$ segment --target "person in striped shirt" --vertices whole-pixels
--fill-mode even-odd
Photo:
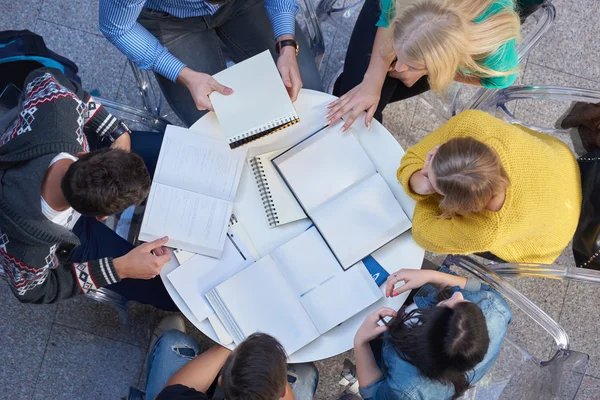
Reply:
[[[227,95],[236,89],[223,86],[211,76],[226,68],[226,61],[240,62],[267,49],[271,51],[291,99],[295,101],[301,88],[320,90],[320,76],[306,40],[296,25],[295,15],[299,8],[297,0],[100,0],[99,7],[100,32],[140,68],[154,71],[161,89],[173,110],[186,125],[190,126],[212,108],[208,95],[214,91]]]

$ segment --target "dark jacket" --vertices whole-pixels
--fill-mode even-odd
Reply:
[[[31,303],[51,303],[119,281],[111,257],[79,263],[67,263],[70,253],[79,243],[78,237],[65,228],[48,220],[41,211],[41,186],[50,162],[58,153],[65,152],[73,155],[89,149],[87,134],[98,140],[116,128],[117,120],[78,85],[73,83],[57,70],[44,68],[33,71],[26,80],[20,104],[20,113],[12,125],[4,132],[0,132],[0,262],[14,293],[20,301]]]

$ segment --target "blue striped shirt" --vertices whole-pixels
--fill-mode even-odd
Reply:
[[[168,13],[179,18],[213,15],[220,7],[200,0],[100,0],[99,13],[99,24],[100,30],[108,40],[120,50],[141,69],[149,69],[175,82],[185,64],[172,55],[153,35],[136,21],[143,8],[147,8]],[[296,0],[265,0],[264,5],[273,28],[275,38],[285,34],[295,34],[295,15],[299,8]]]

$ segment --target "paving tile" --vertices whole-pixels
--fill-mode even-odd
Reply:
[[[559,321],[565,296],[569,282],[537,278],[509,278],[508,282],[556,321]],[[513,304],[509,303],[513,313],[513,319],[508,329],[508,333],[512,339],[527,349],[533,356],[546,361],[555,350],[554,342],[551,336],[540,327],[530,318],[521,311],[516,308]]]
[[[99,6],[99,0],[53,0],[51,1],[45,1],[39,15],[40,19],[84,31],[99,36],[103,36],[99,30],[98,14]]]
[[[412,128],[411,126],[415,111],[415,109],[418,103],[414,98],[405,100],[389,104],[385,107],[383,114],[383,124],[386,128],[397,140],[405,150],[416,143],[426,135],[426,131],[418,128]]]
[[[530,124],[547,128],[553,128],[560,117],[567,111],[572,102],[549,100],[518,100],[515,111],[515,117]],[[547,85],[556,86],[579,87],[589,89],[600,89],[600,83],[595,82],[551,69],[539,65],[529,60],[523,79],[523,85]],[[572,144],[571,133],[557,133],[556,137],[571,145]]]
[[[447,120],[440,113],[438,105],[441,104],[438,98],[432,91],[429,91],[413,98],[415,102],[415,112],[412,123],[412,128],[418,128],[426,131],[431,132],[440,127]]]
[[[148,346],[150,336],[159,319],[158,312],[154,307],[133,302],[128,303],[129,326],[121,326],[118,313],[114,308],[87,298],[82,295],[72,299],[65,300],[58,303],[58,310],[56,314],[55,323],[108,338],[117,340],[145,348]]]
[[[334,400],[338,398],[344,390],[344,387],[340,386],[339,384],[344,361],[347,358],[354,362],[354,357],[353,350],[350,350],[337,356],[315,362],[315,364],[319,371],[319,383],[315,397],[316,400]]]
[[[0,329],[0,387],[1,398],[20,400],[25,399],[30,399],[33,394],[33,386],[29,384],[19,384],[26,382],[34,382],[41,365],[56,311],[56,305],[21,304],[11,292],[7,283],[0,280]]]
[[[598,298],[598,284],[579,283],[571,282],[568,290],[566,294],[564,307],[559,322],[565,329],[569,335],[571,348],[590,355],[590,362],[588,368],[587,374],[600,378],[600,339],[598,335],[600,331],[600,298]]]
[[[557,17],[555,23],[547,34],[531,52],[529,60],[537,64],[600,82],[600,43],[598,39],[600,28],[597,23],[600,18],[600,3],[596,0],[554,0],[553,3],[557,11]]]
[[[600,399],[600,379],[587,375],[586,375],[583,380],[582,384],[575,398],[577,400],[595,400]]]
[[[146,349],[55,324],[53,327],[44,360],[35,387],[33,399],[94,399],[117,399],[127,395],[130,386],[136,386],[145,355]]]
[[[21,30],[26,29],[33,30],[34,27],[42,6],[43,0],[23,0],[19,1],[11,0],[0,0],[0,30]]]
[[[90,91],[95,89],[100,92],[100,96],[108,99],[115,100],[125,66],[125,56],[104,38],[86,32],[44,21],[38,20],[35,31],[44,37],[48,47],[54,51],[74,61],[79,67],[83,85],[85,89]]]

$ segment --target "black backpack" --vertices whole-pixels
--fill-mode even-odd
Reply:
[[[55,53],[48,49],[42,37],[28,30],[22,30],[20,31],[0,31],[0,94],[10,84],[14,84],[17,88],[22,89],[26,78],[31,71],[43,67],[57,68],[70,79],[80,84],[81,81],[77,74],[79,69],[76,64],[70,60]]]

